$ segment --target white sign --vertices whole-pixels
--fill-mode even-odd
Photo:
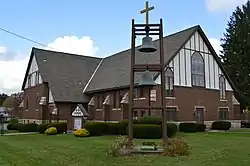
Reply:
[[[75,117],[74,120],[74,128],[75,130],[83,128],[82,127],[82,118],[80,117]]]

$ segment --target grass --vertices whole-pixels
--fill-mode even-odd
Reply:
[[[250,128],[241,128],[239,129],[234,129],[228,131],[230,132],[249,132],[250,134]]]
[[[6,130],[5,129],[4,134],[13,133],[20,133],[18,131],[14,130]]]
[[[172,157],[156,156],[146,156],[124,157],[120,157],[116,158],[112,157],[107,157],[105,151],[109,144],[111,144],[116,137],[112,136],[93,137],[85,138],[77,138],[72,135],[64,135],[50,136],[35,134],[37,135],[29,135],[7,136],[0,137],[0,166],[9,166],[12,161],[12,165],[23,166],[31,166],[35,165],[44,166],[109,166],[113,165],[126,166],[149,166],[153,165],[162,166],[168,165],[177,166],[206,166],[210,165],[217,166],[236,166],[234,165],[248,166],[250,162],[250,150],[249,152],[250,142],[249,140],[250,134],[246,133],[194,133],[192,134],[181,134],[189,143],[192,148],[192,154],[188,156],[176,158]]]

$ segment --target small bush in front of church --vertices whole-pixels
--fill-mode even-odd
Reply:
[[[57,122],[49,124],[48,128],[49,127],[55,127],[57,130],[58,134],[68,133],[67,132],[67,122]]]
[[[42,134],[44,134],[47,129],[48,129],[49,125],[49,123],[43,123],[37,126],[37,131]]]
[[[92,136],[99,136],[105,134],[105,132],[107,128],[107,126],[105,122],[88,122],[84,124],[84,128],[87,129],[91,137]]]
[[[164,150],[163,155],[166,156],[176,157],[181,156],[186,156],[190,154],[191,152],[191,148],[187,142],[182,138],[178,137],[173,138],[169,139],[169,140],[165,149]]]
[[[119,127],[119,123],[113,123],[109,122],[111,123],[106,123],[107,127],[106,125],[106,130],[105,134],[115,135],[119,135],[120,134]]]
[[[211,129],[214,130],[229,130],[231,127],[231,122],[229,121],[214,121],[212,124]]]
[[[177,124],[173,123],[167,123],[167,136],[170,138],[174,137],[176,135],[178,128]]]
[[[196,123],[197,127],[196,131],[199,132],[205,132],[206,130],[206,125],[202,123]]]
[[[154,139],[161,138],[162,134],[161,127],[160,125],[144,124],[134,124],[133,129],[133,134],[134,138],[149,139]]]
[[[197,124],[196,123],[188,122],[182,122],[184,123],[180,123],[179,126],[179,131],[182,132],[196,132],[197,130]]]
[[[47,129],[46,128],[45,134],[48,135],[56,135],[57,133],[57,129],[55,127],[51,127]]]
[[[84,129],[78,129],[75,131],[74,132],[74,136],[79,137],[88,137],[89,135],[89,133],[87,129],[83,128]]]
[[[17,131],[22,132],[37,132],[37,128],[38,124],[34,123],[25,124],[17,123],[18,124],[14,124],[16,125]]]
[[[149,124],[158,125],[162,125],[162,118],[161,117],[153,116],[147,116],[143,117],[135,122],[137,124]]]

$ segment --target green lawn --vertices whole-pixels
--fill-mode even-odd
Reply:
[[[4,134],[13,133],[20,133],[18,131],[14,130],[6,130],[5,129]]]
[[[111,166],[115,165],[124,166],[149,166],[153,165],[158,166],[164,166],[168,165],[175,166],[233,166],[237,165],[244,166],[249,166],[250,160],[250,140],[249,142],[250,134],[246,133],[195,133],[193,134],[182,134],[184,138],[188,141],[192,148],[192,153],[190,156],[177,158],[160,156],[153,156],[120,157],[116,158],[112,157],[107,157],[105,151],[108,145],[112,143],[115,137],[111,136],[80,138],[76,138],[72,135],[64,135],[50,136],[35,134],[37,135],[6,136],[0,137],[0,166],[9,166],[10,162],[19,166],[33,166],[37,165],[42,166]]]

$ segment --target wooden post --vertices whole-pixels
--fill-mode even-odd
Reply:
[[[162,130],[163,146],[165,147],[167,143],[167,129],[166,112],[165,92],[165,72],[164,68],[165,68],[164,56],[163,33],[163,26],[162,19],[160,19],[160,31],[159,35],[160,43],[160,63],[162,67],[161,68],[161,96],[162,112]]]
[[[128,127],[129,131],[128,136],[128,148],[130,148],[132,147],[133,131],[133,116],[132,118],[133,113],[134,95],[133,97],[134,83],[134,70],[133,66],[135,63],[135,32],[134,23],[134,19],[132,19],[132,29],[131,46],[131,65],[130,80],[130,84],[129,101],[129,109],[128,116],[129,122]]]

